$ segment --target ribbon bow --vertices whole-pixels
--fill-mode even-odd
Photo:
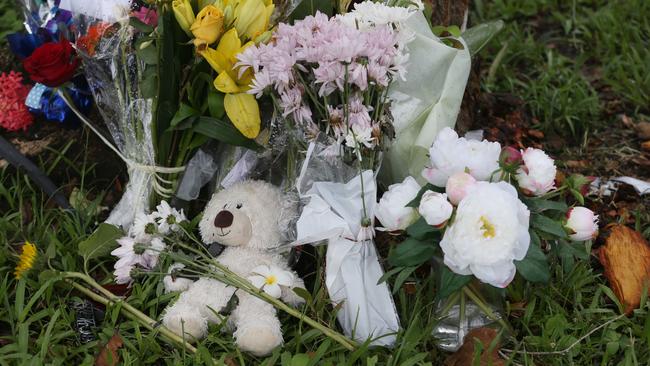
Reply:
[[[372,237],[372,227],[364,227],[363,222],[373,218],[377,192],[374,174],[369,169],[345,183],[327,182],[314,182],[311,187],[302,197],[310,199],[297,222],[297,239],[294,245],[311,244],[324,240],[328,241],[326,260],[326,284],[332,301],[336,304],[342,304],[337,316],[346,335],[362,342],[373,337],[372,345],[390,346],[394,344],[399,326],[399,321],[391,294],[386,283],[377,284],[383,274]]]

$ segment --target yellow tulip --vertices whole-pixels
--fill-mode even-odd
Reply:
[[[223,32],[224,20],[224,15],[221,9],[213,5],[207,5],[197,14],[196,19],[191,26],[190,29],[196,39],[195,44],[211,44],[217,41]]]
[[[249,42],[242,46],[236,27],[232,28],[223,35],[216,49],[207,47],[197,50],[218,73],[217,78],[213,81],[216,89],[226,94],[224,105],[226,113],[237,129],[246,137],[253,139],[259,134],[261,121],[258,104],[255,97],[245,93],[250,89],[250,85],[253,75],[250,69],[240,75],[239,70],[235,65],[238,61],[236,56],[254,42]]]
[[[172,0],[172,8],[176,19],[182,30],[186,32],[191,37],[190,27],[195,21],[195,15],[189,0]]]
[[[234,15],[234,25],[238,32],[242,38],[249,39],[254,39],[266,31],[269,25],[270,19],[274,9],[274,5],[272,1],[254,0],[239,0],[235,6]]]

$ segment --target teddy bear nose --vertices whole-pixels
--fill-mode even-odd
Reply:
[[[234,218],[233,214],[229,211],[225,210],[219,212],[216,216],[214,220],[214,225],[218,228],[226,228],[231,226],[234,219]]]

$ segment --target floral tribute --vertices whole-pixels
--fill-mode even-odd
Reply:
[[[594,239],[598,232],[598,217],[585,207],[568,207],[565,203],[568,194],[579,202],[583,201],[581,192],[590,180],[577,174],[565,180],[561,186],[556,185],[557,169],[553,160],[543,150],[528,148],[520,151],[509,147],[502,148],[498,142],[471,140],[459,136],[448,128],[441,131],[430,149],[431,163],[421,174],[430,183],[422,187],[413,185],[414,179],[409,177],[403,183],[391,187],[380,201],[378,213],[390,211],[397,213],[388,219],[384,213],[375,216],[389,231],[400,230],[405,225],[395,226],[396,221],[409,222],[405,230],[409,238],[391,254],[391,262],[397,265],[411,266],[420,264],[434,256],[440,255],[447,268],[457,275],[472,275],[483,282],[499,288],[507,287],[518,272],[529,281],[542,282],[550,277],[545,251],[561,256],[579,256],[584,252],[573,245]],[[430,254],[413,260],[412,250]],[[400,200],[391,199],[393,192],[402,192]]]
[[[26,130],[33,122],[33,118],[29,111],[25,105],[25,100],[30,90],[30,86],[23,84],[23,76],[11,70],[8,74],[3,72],[0,76],[0,126],[9,131],[13,131]]]

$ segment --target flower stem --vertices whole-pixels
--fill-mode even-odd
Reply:
[[[196,348],[185,341],[185,340],[163,325],[158,324],[155,320],[149,317],[129,304],[121,298],[115,295],[100,285],[90,277],[84,274],[77,272],[63,272],[62,275],[73,287],[92,299],[105,305],[121,305],[125,315],[137,321],[150,330],[157,330],[166,338],[170,341],[180,346],[193,354],[197,352]],[[101,293],[101,295],[96,293],[81,285],[71,279],[80,279]]]
[[[512,327],[501,317],[494,312],[469,286],[464,286],[462,292],[470,299],[491,319],[498,322],[503,328],[512,333],[513,331]]]

